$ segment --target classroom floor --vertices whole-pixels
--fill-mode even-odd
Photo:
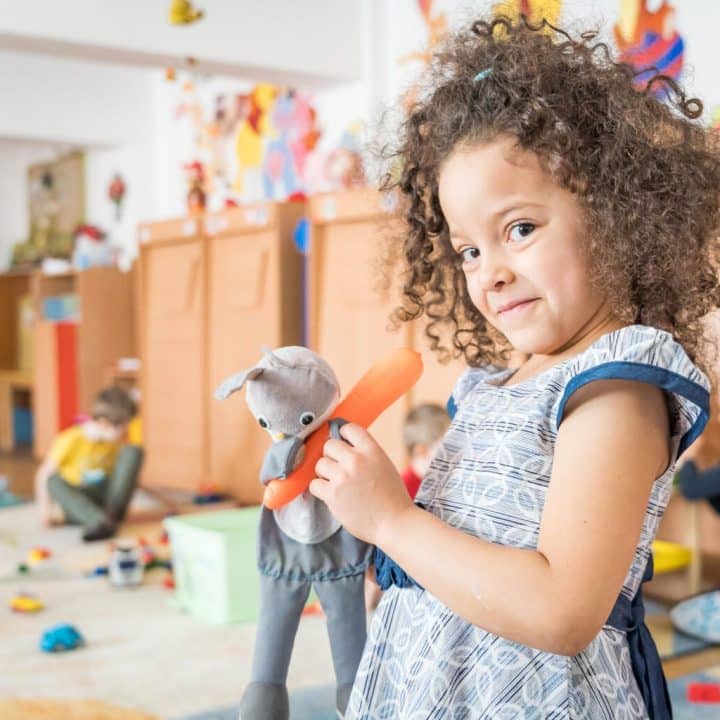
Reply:
[[[250,624],[216,628],[194,621],[173,605],[173,593],[162,586],[164,570],[151,571],[142,587],[135,590],[113,589],[103,577],[85,577],[94,567],[107,563],[110,548],[107,543],[82,544],[77,527],[40,528],[32,504],[0,509],[0,624],[4,641],[0,646],[0,704],[3,698],[57,698],[104,702],[174,720],[234,706],[249,674],[254,627]],[[327,687],[334,674],[323,619],[310,616],[302,619],[289,679],[290,688]],[[41,653],[36,647],[44,629],[58,622],[72,622],[86,636],[87,646],[80,651],[57,656]],[[717,672],[720,665],[720,647],[709,647],[663,661],[669,681],[697,672]],[[7,476],[11,493],[30,499],[35,462],[28,454],[0,457],[0,475]],[[28,589],[46,602],[46,610],[36,615],[15,615],[6,608],[10,597],[19,589]],[[45,546],[53,551],[53,558],[22,579],[15,569],[32,547]],[[648,612],[648,621],[662,654],[667,654],[672,631],[667,616]],[[160,521],[124,525],[122,535],[159,539]],[[658,578],[651,589],[656,597],[676,595],[682,578]],[[717,562],[705,563],[708,583],[720,584],[720,568]],[[677,707],[676,720],[696,718]],[[218,713],[206,717],[226,717]]]

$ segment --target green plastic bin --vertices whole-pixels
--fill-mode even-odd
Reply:
[[[258,615],[259,589],[256,555],[256,537],[260,508],[245,508],[171,517],[163,520],[171,543],[176,602],[194,618],[213,624],[226,624],[255,621]]]

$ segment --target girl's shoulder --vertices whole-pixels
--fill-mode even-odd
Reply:
[[[555,425],[560,425],[568,401],[574,392],[591,382],[602,380],[627,380],[651,384],[664,390],[669,398],[673,429],[672,434],[681,437],[680,453],[700,434],[709,417],[709,381],[670,333],[650,326],[632,325],[606,334],[583,352],[556,366],[555,380],[559,390],[553,409]]]
[[[512,370],[492,364],[488,364],[481,367],[471,367],[464,370],[454,385],[448,404],[448,411],[452,418],[456,409],[479,383],[497,379],[501,381],[504,377],[512,374]]]

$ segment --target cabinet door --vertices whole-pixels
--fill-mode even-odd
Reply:
[[[254,365],[262,356],[261,347],[266,345],[272,348],[282,344],[281,334],[278,237],[275,231],[264,232],[220,235],[209,240],[209,299],[208,356],[210,385],[208,396],[228,376]],[[258,503],[263,495],[258,478],[263,456],[271,441],[268,435],[259,426],[246,406],[244,389],[224,401],[210,400],[210,470],[213,482],[240,502],[250,504]]]
[[[413,348],[421,353],[423,361],[423,375],[410,393],[412,406],[427,403],[435,403],[445,407],[456,382],[467,365],[463,358],[454,359],[446,364],[440,362],[437,352],[430,350],[430,342],[424,333],[427,322],[426,317],[412,323]],[[449,341],[443,339],[442,344],[449,348]]]
[[[147,484],[196,490],[206,478],[206,392],[204,315],[205,311],[205,290],[202,243],[198,240],[180,240],[143,246],[143,316],[143,399],[144,433],[147,453],[144,479]]]
[[[132,293],[132,277],[130,273],[123,273],[112,267],[95,267],[77,274],[76,286],[81,308],[81,321],[78,327],[78,405],[81,411],[89,413],[94,396],[106,384],[107,370],[115,365],[120,357],[135,357],[136,349],[133,329],[134,319],[134,307]]]
[[[381,237],[376,220],[319,225],[314,227],[311,247],[310,304],[310,346],[328,361],[337,373],[343,397],[371,365],[390,349],[409,346],[410,330],[405,324],[396,332],[388,331],[389,315],[397,303],[394,296],[379,294],[376,289],[377,279],[376,265]],[[384,412],[371,428],[371,432],[398,466],[405,463],[405,455],[402,440],[402,424],[408,401],[406,396]]]

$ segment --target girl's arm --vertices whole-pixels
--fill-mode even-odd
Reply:
[[[349,531],[379,546],[419,583],[463,618],[489,631],[528,646],[560,654],[575,655],[588,645],[607,620],[631,564],[653,481],[664,472],[669,461],[667,407],[662,391],[647,384],[613,380],[594,382],[577,391],[569,401],[557,438],[551,480],[546,497],[537,549],[523,549],[490,543],[455,529],[410,503],[393,465],[369,434],[357,426],[345,426],[341,432],[353,447],[331,439],[316,467],[320,479],[314,480],[310,490],[322,499]]]

